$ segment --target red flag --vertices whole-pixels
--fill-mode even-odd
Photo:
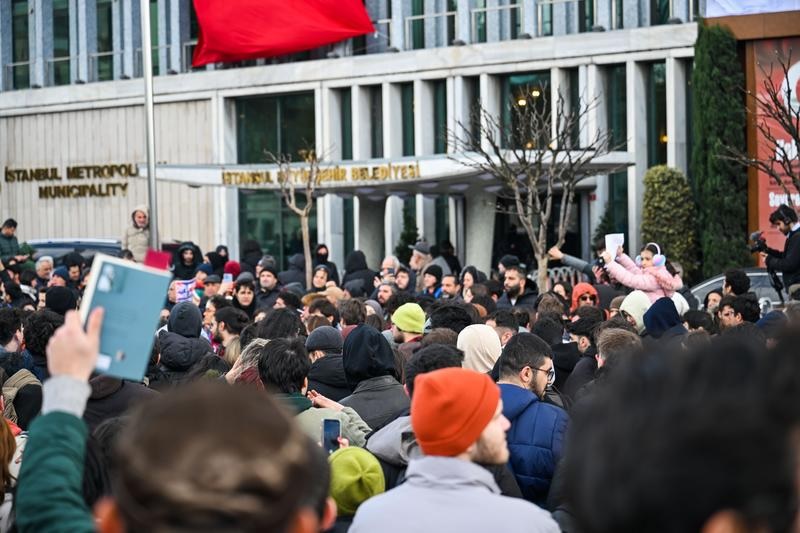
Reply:
[[[229,62],[285,55],[319,47],[353,37],[374,32],[373,25],[361,0],[193,0],[200,28],[200,33],[192,64],[196,67],[215,62]]]

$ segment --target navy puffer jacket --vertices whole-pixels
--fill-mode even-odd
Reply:
[[[568,423],[568,415],[562,408],[540,401],[535,394],[519,386],[501,383],[500,387],[503,404],[503,415],[512,423],[507,435],[510,458],[509,465],[515,476],[524,498],[544,508],[552,479],[557,465],[562,455],[565,434]]]

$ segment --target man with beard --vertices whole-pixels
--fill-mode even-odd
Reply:
[[[239,340],[239,336],[244,328],[250,322],[245,312],[232,306],[218,309],[215,313],[211,331],[213,341],[221,344],[218,354],[226,360],[229,364],[233,365],[238,358],[240,351]]]
[[[256,307],[259,309],[272,309],[283,287],[278,282],[278,272],[274,265],[266,264],[259,274],[259,283],[260,289],[256,296]]]
[[[394,342],[398,345],[398,349],[407,361],[416,349],[420,348],[426,318],[424,310],[417,303],[407,303],[400,306],[391,316],[392,323],[391,330]]]
[[[528,306],[532,308],[536,307],[537,292],[534,288],[528,287],[527,271],[519,265],[512,265],[505,270],[504,277],[504,293],[497,302],[497,309],[506,309],[518,306]]]
[[[404,483],[391,491],[368,500],[359,507],[350,529],[351,533],[379,531],[386,533],[414,531],[419,533],[449,531],[558,532],[559,528],[547,512],[523,500],[502,496],[492,474],[476,463],[503,465],[510,458],[505,436],[510,424],[504,415],[499,388],[487,375],[461,368],[446,368],[419,375],[415,379],[411,410],[411,424],[418,443],[424,455],[409,462]]]
[[[519,333],[508,341],[499,359],[500,387],[504,416],[511,422],[507,437],[510,454],[510,465],[525,499],[542,506],[545,502],[556,467],[561,457],[568,418],[564,410],[556,406],[543,402],[547,387],[554,383],[555,377],[551,346],[532,333]]]

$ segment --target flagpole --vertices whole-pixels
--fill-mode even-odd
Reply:
[[[150,0],[140,0],[143,72],[145,88],[145,112],[148,188],[149,222],[150,235],[149,240],[149,247],[155,250],[159,250],[158,234],[158,220],[155,163],[154,107],[153,98],[152,51],[150,23]]]

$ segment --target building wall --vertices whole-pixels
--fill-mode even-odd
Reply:
[[[0,117],[0,168],[9,169],[56,168],[63,181],[9,181],[5,173],[0,188],[0,212],[20,222],[19,235],[22,239],[66,237],[119,238],[130,221],[129,215],[135,205],[147,203],[147,179],[121,177],[79,180],[67,180],[67,166],[122,164],[137,164],[142,174],[146,174],[144,146],[144,119],[142,106],[127,106]],[[209,100],[192,100],[157,105],[155,111],[158,162],[191,164],[206,163],[210,160],[212,138]],[[218,187],[193,188],[185,184],[162,181],[158,183],[160,233],[163,241],[194,240],[204,249],[214,244],[213,200],[221,191]],[[123,196],[40,199],[38,190],[42,185],[128,183],[127,193]]]

